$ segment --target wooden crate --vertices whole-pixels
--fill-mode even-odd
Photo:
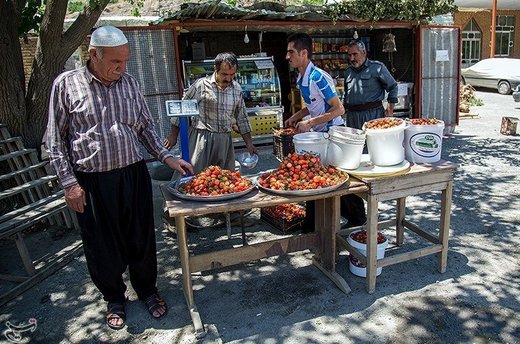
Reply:
[[[517,124],[520,120],[519,118],[513,117],[502,117],[501,128],[500,133],[504,135],[516,135],[517,131]]]

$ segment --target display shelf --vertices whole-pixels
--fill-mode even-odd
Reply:
[[[248,57],[246,58],[238,58],[238,69],[235,75],[235,79],[242,87],[244,101],[246,105],[247,110],[253,130],[252,135],[253,137],[270,133],[272,128],[277,126],[281,120],[282,116],[281,91],[278,73],[273,63],[272,57]],[[184,85],[187,89],[199,78],[211,75],[214,71],[214,59],[194,61],[183,61]],[[255,118],[257,114],[262,112],[269,112],[272,116],[269,120],[271,127],[265,128],[265,118],[262,120]],[[238,139],[238,135],[234,134],[233,137]]]

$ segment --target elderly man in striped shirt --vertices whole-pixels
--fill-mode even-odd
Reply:
[[[129,54],[128,42],[123,32],[113,26],[103,26],[93,32],[89,49],[90,59],[85,67],[61,74],[54,82],[50,99],[47,132],[47,144],[50,160],[64,188],[67,205],[77,213],[87,264],[91,278],[107,302],[106,324],[113,329],[123,329],[126,319],[126,287],[122,275],[128,267],[131,284],[139,299],[143,301],[153,317],[159,319],[167,313],[167,305],[159,295],[156,288],[157,264],[151,180],[140,149],[141,144],[156,158],[182,174],[193,173],[192,166],[185,161],[175,159],[164,147],[154,129],[152,117],[141,93],[137,81],[125,72]]]

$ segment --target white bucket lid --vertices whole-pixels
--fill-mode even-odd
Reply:
[[[293,138],[293,142],[300,142],[311,143],[315,142],[317,143],[322,142],[327,140],[329,136],[328,133],[320,132],[305,132],[307,133],[302,133],[294,135]]]
[[[329,140],[338,143],[345,144],[360,145],[364,145],[365,143],[365,138],[363,135],[363,139],[356,139],[354,140],[347,138],[340,137],[330,136]]]
[[[365,133],[361,130],[353,128],[336,126],[337,127],[330,127],[329,132],[331,139],[334,138],[337,140],[342,140],[359,141],[364,142],[366,137]]]

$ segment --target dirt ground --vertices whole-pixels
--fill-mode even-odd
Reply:
[[[514,103],[511,96],[479,91],[476,95],[484,100],[484,106],[471,108],[476,117],[461,120],[454,133],[444,139],[442,157],[460,165],[455,175],[447,273],[437,273],[437,261],[434,255],[386,267],[378,278],[375,294],[367,294],[364,279],[350,274],[345,251],[340,254],[337,269],[353,290],[345,295],[311,263],[312,254],[307,251],[283,257],[275,257],[194,276],[195,301],[209,334],[198,342],[213,343],[520,343],[520,136],[504,136],[499,133],[501,116],[520,117],[520,103]],[[159,265],[158,288],[170,306],[168,315],[159,321],[153,320],[130,287],[127,326],[121,331],[111,331],[104,323],[105,302],[90,280],[83,255],[77,257],[65,267],[15,299],[0,307],[0,343],[8,342],[8,324],[29,325],[30,318],[37,319],[37,328],[20,334],[20,343],[196,343],[182,290],[176,236],[161,224],[162,195],[158,189],[162,181],[154,181]],[[78,239],[78,233],[53,227],[28,234],[29,248],[34,257],[44,257]],[[195,253],[241,244],[240,229],[233,226],[233,239],[227,240],[225,227],[189,232],[190,248]],[[438,193],[429,193],[406,200],[412,210],[407,214],[414,223],[433,231],[437,229]],[[0,240],[0,273],[22,269],[13,243]],[[251,216],[258,223],[248,229],[248,241],[251,243],[282,235],[271,227],[259,222],[259,211],[255,210]],[[407,232],[404,247],[420,247],[423,242]],[[392,202],[385,202],[380,207],[382,219],[392,216]],[[262,156],[264,166],[274,163],[267,150]],[[390,241],[395,239],[395,231],[384,230]],[[5,282],[0,282],[0,293],[11,286]]]

